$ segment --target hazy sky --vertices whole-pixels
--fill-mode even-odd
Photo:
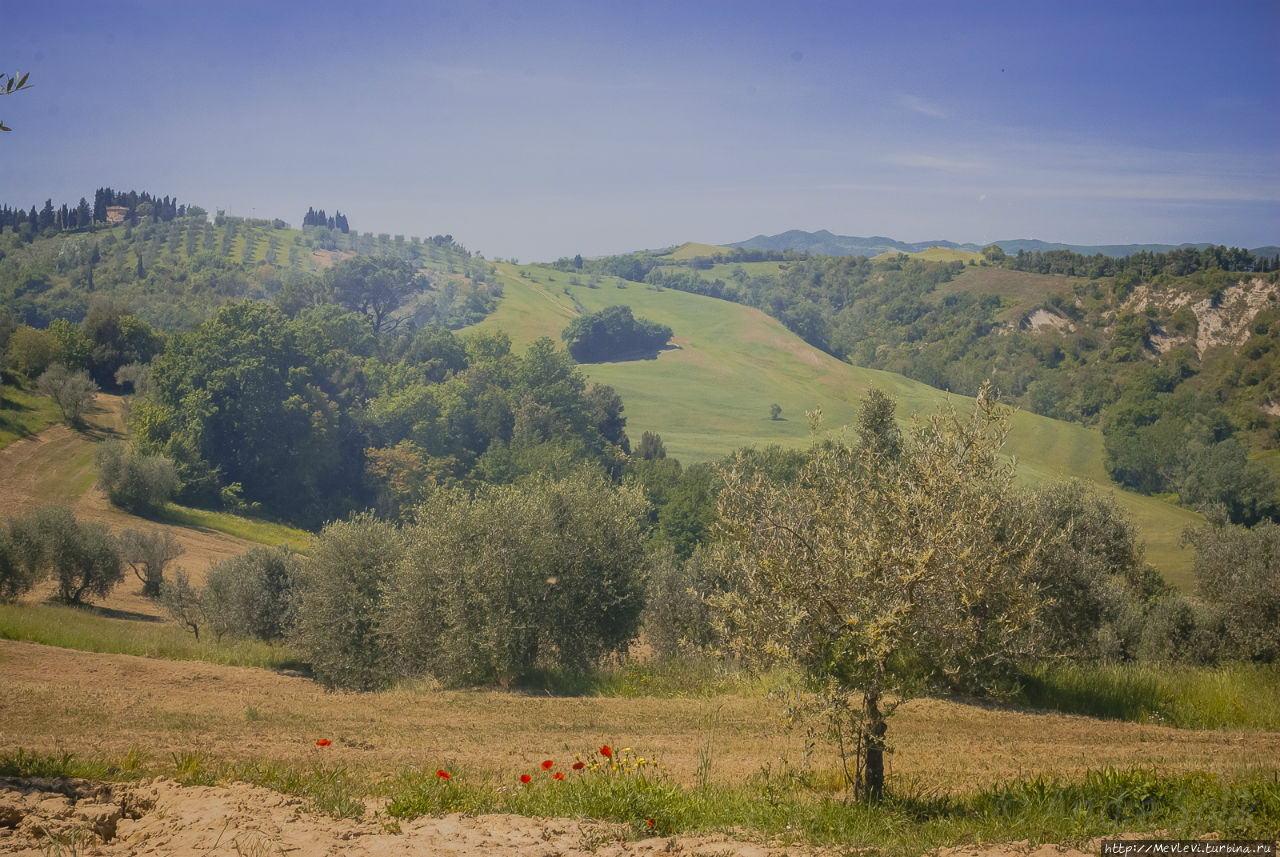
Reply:
[[[297,226],[308,206],[342,211],[357,230],[423,235],[449,233],[474,251],[531,261],[665,246],[689,240],[724,243],[795,228],[916,240],[979,241],[1024,237],[1080,243],[1209,241],[1242,246],[1280,244],[1280,1],[1203,2],[744,2],[319,2],[128,0],[15,3],[2,8],[0,69],[30,71],[33,89],[0,98],[0,119],[14,130],[0,136],[0,203],[74,202],[101,186],[149,191],[234,214],[279,217]]]

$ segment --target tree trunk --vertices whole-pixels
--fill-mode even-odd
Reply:
[[[878,705],[880,697],[880,690],[876,687],[864,693],[864,734],[863,794],[868,803],[878,802],[882,795],[884,780],[884,763],[885,735],[887,731],[887,723]]]

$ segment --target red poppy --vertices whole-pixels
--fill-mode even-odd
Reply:
[[[648,818],[646,821],[649,826],[654,826],[655,824],[654,820],[652,818]]]
[[[331,741],[328,739],[320,739],[315,742],[317,747],[327,747],[331,745]]]
[[[585,763],[581,761],[573,763],[572,768],[574,770],[580,770],[585,767]]]
[[[451,775],[443,769],[441,769],[436,772],[437,777],[441,779],[446,780],[450,779]]]
[[[521,783],[526,784],[530,783],[532,778],[529,774],[523,774],[520,778]]]
[[[551,760],[544,760],[541,765],[543,770],[550,770],[554,766],[554,762]]]
[[[553,775],[553,779],[558,780],[564,780],[564,776],[565,776],[563,772],[557,772]]]
[[[614,754],[610,746],[606,744],[600,748],[600,754],[606,758],[609,758]]]

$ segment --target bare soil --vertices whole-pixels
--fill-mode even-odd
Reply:
[[[832,854],[836,851],[737,841],[724,836],[652,838],[629,842],[619,826],[579,820],[498,815],[425,817],[389,826],[386,816],[357,822],[319,817],[305,812],[299,800],[240,782],[223,788],[184,787],[163,778],[142,784],[106,785],[80,780],[0,780],[0,854],[37,855],[64,853],[103,855],[240,855],[350,855],[356,857],[490,855],[494,857],[620,857],[624,855],[698,855],[705,857],[767,857]],[[938,857],[1081,857],[1082,852],[1017,843],[996,848],[947,849]]]

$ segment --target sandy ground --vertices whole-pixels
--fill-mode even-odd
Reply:
[[[305,812],[299,800],[240,782],[224,788],[184,787],[163,778],[142,784],[106,785],[80,780],[0,780],[0,855],[193,855],[255,857],[274,855],[349,855],[355,857],[490,855],[496,857],[620,857],[624,855],[684,855],[704,857],[775,857],[850,853],[844,849],[813,849],[779,843],[744,842],[723,836],[652,838],[629,841],[620,827],[587,821],[499,815],[424,817],[389,827],[385,816],[363,821],[337,821]],[[993,846],[941,849],[936,857],[1075,857],[1099,853],[1095,842],[1085,852],[1051,846],[1034,847],[1024,842]]]

